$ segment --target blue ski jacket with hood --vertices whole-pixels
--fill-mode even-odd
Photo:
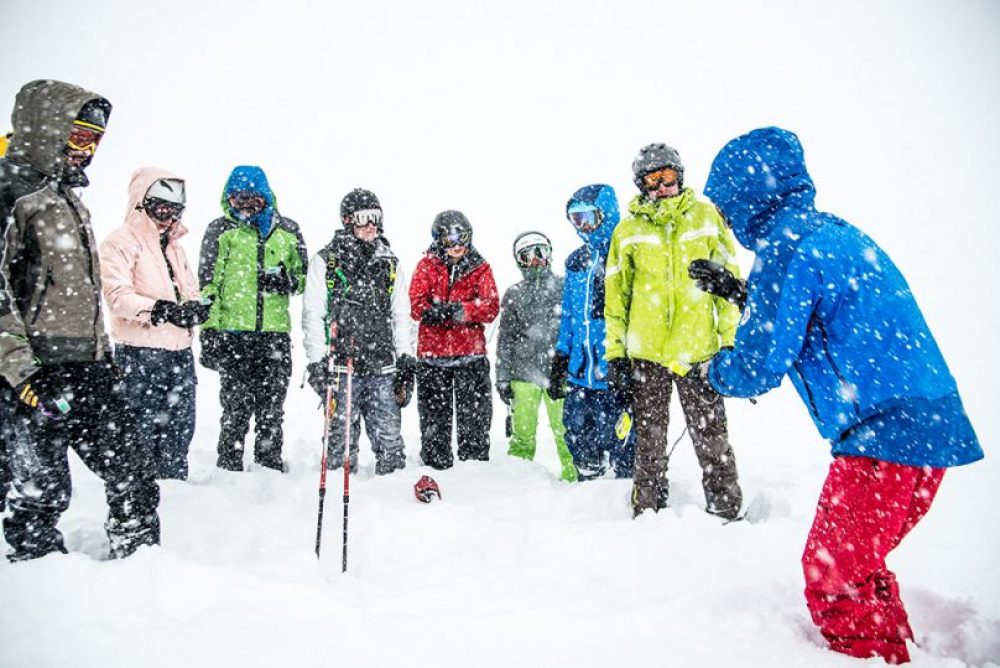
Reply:
[[[574,205],[588,205],[599,209],[603,215],[603,223],[591,232],[576,231],[585,244],[571,253],[566,262],[561,318],[556,353],[568,356],[568,382],[591,389],[606,389],[607,363],[605,359],[604,279],[606,262],[613,232],[621,219],[615,192],[611,186],[596,183],[577,190],[567,203],[567,214]]]
[[[983,451],[965,412],[953,378],[904,277],[875,241],[840,218],[814,209],[815,188],[805,166],[802,145],[793,133],[773,127],[755,130],[729,142],[715,158],[704,192],[722,212],[742,245],[757,255],[747,283],[748,299],[733,351],[722,351],[709,366],[708,377],[713,387],[724,396],[752,397],[777,387],[787,373],[807,407],[820,433],[832,441],[834,455],[857,455],[913,466],[949,467],[982,459]]]

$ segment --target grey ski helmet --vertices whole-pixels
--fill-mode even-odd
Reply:
[[[448,210],[440,213],[435,217],[431,230],[433,241],[443,247],[458,243],[471,247],[472,233],[472,227],[466,216],[462,212],[455,210]]]
[[[343,222],[345,218],[359,211],[370,210],[377,210],[381,211],[382,208],[378,199],[375,194],[368,190],[360,188],[355,188],[342,199],[340,207],[340,211],[341,221]]]
[[[679,187],[683,188],[684,167],[679,152],[674,148],[663,143],[652,143],[642,148],[633,161],[632,166],[634,183],[640,190],[644,190],[643,183],[643,177],[647,174],[669,167],[677,171]]]

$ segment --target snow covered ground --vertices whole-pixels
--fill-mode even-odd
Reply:
[[[623,203],[632,195],[629,162],[642,144],[662,140],[678,146],[687,163],[687,183],[700,190],[715,152],[734,134],[773,123],[799,132],[818,188],[818,204],[858,224],[885,247],[908,278],[952,368],[988,458],[948,473],[932,511],[891,557],[917,637],[914,666],[1000,666],[1000,466],[997,462],[1000,318],[990,292],[998,243],[1000,124],[1000,10],[991,2],[678,2],[563,0],[402,3],[202,2],[140,3],[106,0],[94,5],[5,0],[0,109],[30,79],[55,76],[111,97],[116,108],[85,193],[100,239],[121,222],[130,171],[154,163],[189,178],[187,253],[193,259],[231,166],[253,162],[266,168],[284,213],[300,222],[312,253],[332,236],[339,199],[354,186],[370,187],[383,201],[388,236],[411,273],[438,210],[460,207],[474,223],[476,244],[493,265],[502,290],[516,280],[508,247],[518,232],[537,227],[553,238],[559,263],[578,243],[561,210],[578,186],[602,180],[615,186]],[[349,570],[340,574],[341,477],[329,479],[323,560],[314,557],[321,416],[312,392],[299,386],[304,365],[299,346],[286,423],[287,475],[259,469],[236,475],[213,468],[218,419],[218,375],[201,370],[191,480],[162,484],[163,544],[120,562],[104,561],[103,498],[99,482],[73,457],[74,499],[61,524],[72,554],[13,565],[0,562],[0,667],[359,666],[809,666],[877,665],[828,653],[807,615],[798,560],[830,457],[789,385],[757,403],[729,401],[731,434],[750,511],[747,521],[724,526],[704,513],[697,465],[686,436],[671,459],[672,507],[661,514],[630,520],[627,481],[561,484],[551,439],[543,437],[535,464],[506,458],[501,403],[495,403],[492,460],[437,473],[419,467],[416,407],[403,413],[409,468],[378,479],[363,436],[360,474],[352,481]],[[427,506],[414,501],[411,485],[425,472],[439,480],[444,498]],[[672,438],[680,436],[682,419],[675,404]]]

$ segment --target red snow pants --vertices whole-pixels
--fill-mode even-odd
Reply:
[[[886,567],[885,558],[929,510],[944,474],[944,469],[908,466],[856,456],[837,456],[831,465],[819,499],[813,524],[807,539],[802,561],[806,584],[805,597],[813,620],[833,650],[861,658],[880,656],[889,664],[907,663],[910,659],[905,641],[913,638],[894,574]]]

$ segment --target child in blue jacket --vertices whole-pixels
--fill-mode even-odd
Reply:
[[[617,432],[625,433],[625,429],[616,430],[616,425],[628,408],[628,398],[609,388],[606,381],[607,365],[604,354],[605,323],[604,316],[604,286],[605,266],[612,234],[620,219],[615,191],[609,185],[595,184],[578,189],[567,203],[567,216],[584,243],[567,258],[560,326],[548,392],[553,400],[565,396],[563,420],[566,428],[566,441],[581,481],[597,478],[605,474],[608,460],[617,478],[633,478],[634,437],[631,431],[621,440]]]

